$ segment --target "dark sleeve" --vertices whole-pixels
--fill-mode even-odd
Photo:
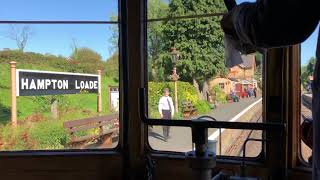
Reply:
[[[257,3],[243,3],[236,7],[231,11],[232,21],[234,27],[237,35],[241,42],[257,47],[266,48],[283,46],[295,44],[303,42],[314,30],[319,22],[320,9],[319,0],[257,0]]]

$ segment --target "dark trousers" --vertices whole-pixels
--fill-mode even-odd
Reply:
[[[163,135],[165,140],[169,138],[170,130],[170,126],[163,126]],[[162,110],[163,118],[164,119],[171,119],[171,111],[169,110]]]

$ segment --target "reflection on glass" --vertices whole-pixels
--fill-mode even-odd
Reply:
[[[111,48],[118,45],[111,43],[113,25],[96,25],[46,24],[37,25],[33,24],[22,24],[18,25],[2,24],[0,28],[1,37],[0,46],[0,73],[1,77],[0,86],[0,151],[25,150],[83,149],[92,148],[109,148],[114,147],[118,144],[119,121],[119,81],[118,58],[118,49]],[[53,92],[58,89],[60,80],[53,75],[48,79],[44,79],[40,76],[26,77],[23,82],[31,82],[23,87],[34,90],[33,96],[20,96],[16,97],[17,105],[17,121],[16,126],[12,126],[11,107],[11,91],[10,64],[12,60],[16,62],[17,69],[44,71],[68,73],[75,73],[96,75],[101,69],[101,82],[97,80],[83,80],[77,82],[77,94],[41,95],[37,94],[37,90],[49,90]],[[95,84],[101,87],[101,101],[97,100],[97,90],[90,91],[98,88]],[[72,79],[65,83],[67,79],[60,79],[64,84],[64,88],[70,88]],[[56,86],[52,85],[56,82]]]

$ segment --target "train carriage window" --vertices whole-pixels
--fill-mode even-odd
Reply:
[[[317,45],[317,34],[319,31],[319,26],[313,33],[306,41],[301,44],[301,69],[300,71],[301,75],[300,79],[301,85],[301,120],[299,124],[301,129],[300,134],[300,151],[302,159],[307,163],[311,164],[312,158],[312,129],[310,128],[312,125],[312,89],[312,85],[314,68],[316,60],[315,54]]]
[[[95,0],[91,1],[55,1],[45,2],[38,0],[11,0],[2,2],[0,9],[0,109],[0,151],[41,150],[95,149],[113,148],[117,146],[119,137],[119,114],[120,108],[119,93],[120,83],[119,78],[118,17],[118,1],[114,0],[108,1]]]
[[[199,3],[189,0],[180,1],[174,0],[167,1],[161,0],[148,0],[148,9],[147,38],[148,78],[148,114],[150,118],[171,118],[172,120],[193,119],[206,115],[214,118],[219,121],[258,122],[263,122],[262,115],[263,75],[263,54],[257,53],[246,55],[239,54],[242,63],[233,67],[226,67],[224,53],[224,35],[220,25],[220,20],[226,9],[223,0],[204,0]],[[156,150],[187,152],[193,148],[190,128],[178,127],[151,126],[149,130],[149,145]],[[262,131],[222,129],[209,129],[209,140],[216,142],[216,150],[218,155],[235,156],[241,156],[245,139],[252,137],[262,139]],[[250,157],[258,156],[262,148],[260,143],[249,142],[246,147],[253,150],[246,155]]]

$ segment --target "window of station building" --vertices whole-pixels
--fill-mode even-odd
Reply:
[[[219,23],[226,10],[223,0],[202,0],[196,3],[191,0],[178,1],[174,0],[167,1],[161,0],[148,0],[148,7],[147,39],[148,75],[148,114],[150,118],[179,120],[184,119],[196,119],[201,116],[210,116],[220,121],[262,122],[263,55],[259,53],[244,55],[239,54],[242,63],[231,68],[225,66],[224,47],[224,35]],[[149,143],[152,149],[170,151],[190,151],[193,146],[191,140],[191,128],[171,127],[154,126],[149,128]],[[241,155],[244,142],[248,137],[262,138],[262,131],[237,130],[225,129],[209,129],[209,140],[216,141],[216,151],[218,155],[237,156]],[[248,143],[246,147],[257,146],[256,151],[248,153],[248,157],[257,156],[261,151],[261,143]]]
[[[0,151],[49,150],[98,149],[113,148],[117,146],[119,137],[119,92],[120,84],[119,77],[118,18],[118,0],[102,1],[98,0],[88,1],[46,1],[32,0],[28,1],[18,0],[3,1],[0,10],[0,74],[1,78],[0,85]]]
[[[301,88],[301,110],[300,129],[300,151],[302,159],[307,163],[311,164],[312,160],[312,142],[313,132],[311,128],[313,119],[312,118],[312,96],[313,98],[312,89],[312,85],[314,69],[315,64],[316,60],[316,51],[319,28],[319,25],[317,28],[307,40],[301,44],[301,67],[300,72],[301,78],[300,76]]]

